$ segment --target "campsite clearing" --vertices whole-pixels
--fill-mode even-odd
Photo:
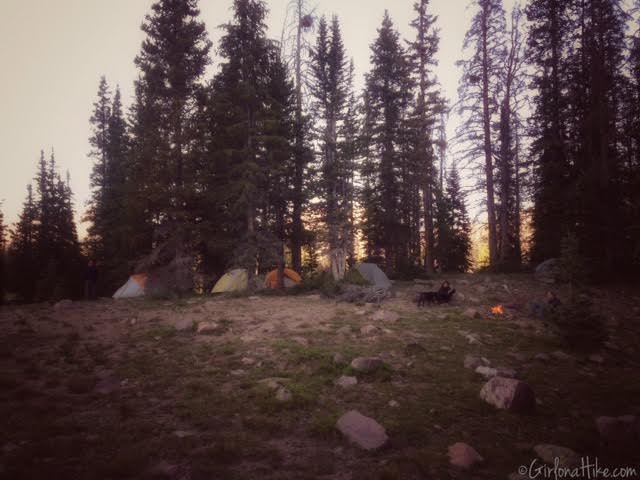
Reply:
[[[395,297],[384,301],[381,308],[396,315],[383,315],[375,306],[339,303],[312,292],[298,295],[198,297],[168,300],[142,298],[69,303],[55,310],[50,304],[4,307],[0,311],[0,429],[3,433],[0,457],[0,476],[13,479],[41,478],[310,479],[341,480],[435,478],[504,478],[536,457],[533,447],[542,444],[561,446],[583,455],[598,456],[600,464],[630,464],[625,448],[638,448],[632,442],[615,449],[603,447],[594,420],[600,416],[640,415],[640,359],[639,290],[622,287],[599,291],[593,301],[607,319],[608,343],[596,352],[571,352],[541,321],[508,307],[501,316],[490,313],[495,304],[521,304],[543,296],[548,287],[529,276],[459,276],[447,277],[460,295],[450,304],[418,308],[411,300],[418,290],[436,287],[440,284],[395,283]],[[511,369],[534,390],[537,403],[533,414],[518,414],[496,409],[478,395],[488,379],[465,366],[485,365],[485,359],[495,370]],[[363,450],[336,429],[337,420],[354,409],[356,421],[367,417],[387,443],[374,450]],[[459,442],[470,445],[484,459],[469,472],[452,470],[447,450]],[[477,315],[464,315],[471,308]]]

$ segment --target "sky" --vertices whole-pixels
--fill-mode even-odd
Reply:
[[[53,149],[62,173],[69,171],[72,189],[75,195],[76,219],[81,218],[90,194],[89,177],[92,163],[88,157],[90,129],[89,122],[100,76],[105,75],[111,87],[120,86],[126,107],[133,99],[133,83],[137,76],[134,60],[144,37],[140,27],[154,0],[0,0],[0,171],[0,199],[7,224],[17,219],[26,195],[26,185],[32,181],[41,148],[48,156]],[[412,38],[413,0],[311,0],[316,15],[336,15],[340,18],[347,55],[354,58],[358,84],[362,85],[363,76],[369,68],[370,48],[386,8],[404,38]],[[438,16],[441,39],[436,75],[450,104],[455,104],[460,71],[454,64],[461,56],[463,38],[470,21],[469,0],[431,0],[432,12]],[[219,26],[230,21],[232,0],[200,0],[201,16],[214,43],[213,62],[209,76],[216,68],[215,50],[221,34]],[[280,39],[289,0],[267,0],[269,36]],[[449,133],[455,131],[455,118],[448,126]],[[505,6],[508,10],[516,0],[505,0]],[[81,234],[86,226],[80,226]]]

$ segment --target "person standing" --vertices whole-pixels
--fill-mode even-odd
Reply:
[[[91,259],[88,263],[85,273],[85,296],[87,300],[93,300],[97,299],[96,288],[98,276],[98,271],[95,260]]]

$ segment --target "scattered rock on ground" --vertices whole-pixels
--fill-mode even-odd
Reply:
[[[372,318],[374,321],[395,322],[400,318],[399,314],[391,311],[383,310],[379,310],[373,314]]]
[[[545,362],[550,360],[550,356],[545,353],[537,353],[534,358],[537,360]]]
[[[373,371],[383,366],[383,362],[380,358],[374,357],[359,357],[354,359],[351,363],[351,367],[355,370],[361,372],[368,372]]]
[[[488,366],[480,365],[475,370],[475,372],[487,378],[499,377],[510,378],[514,378],[518,375],[514,369],[503,367],[499,367],[493,368]]]
[[[197,326],[197,333],[203,335],[213,334],[217,332],[220,326],[215,322],[211,321],[205,321],[203,322],[199,322]]]
[[[355,410],[351,410],[343,415],[337,422],[336,427],[349,441],[366,450],[375,450],[384,446],[388,441],[388,437],[384,428],[377,422],[373,419],[365,416]]]
[[[463,314],[465,317],[473,319],[477,319],[481,317],[480,312],[479,314],[478,310],[471,308],[469,308],[465,310]]]
[[[547,464],[554,465],[557,460],[560,467],[572,468],[580,464],[581,459],[579,455],[571,449],[564,447],[548,444],[541,444],[535,446],[533,449],[537,456]]]
[[[491,363],[485,358],[469,354],[465,356],[464,363],[464,367],[475,371],[477,367],[482,366],[487,366]]]
[[[276,399],[281,402],[287,402],[291,400],[292,398],[292,393],[286,388],[281,386],[277,389],[276,394]]]
[[[480,394],[480,398],[497,408],[502,409],[507,409],[519,413],[528,413],[534,410],[536,402],[534,393],[530,386],[522,381],[510,378],[497,377],[493,377],[482,388]]]
[[[597,418],[595,422],[598,431],[602,440],[609,446],[623,446],[634,442],[634,436],[640,441],[640,421],[635,415],[626,415],[617,417],[602,416]]]
[[[343,365],[347,363],[346,359],[344,355],[340,353],[335,353],[333,356],[333,363],[337,365]]]
[[[554,358],[558,360],[567,361],[572,359],[571,355],[570,355],[558,350],[559,351],[555,351],[550,355]]]
[[[393,408],[396,408],[400,406],[399,402],[395,401],[397,400],[392,400],[390,401],[389,401],[388,405]]]
[[[342,376],[337,380],[335,381],[336,385],[341,387],[344,388],[348,388],[354,386],[358,383],[357,378],[352,376]]]
[[[304,338],[305,337],[295,336],[297,337],[292,337],[292,339],[291,340],[300,345],[305,347],[309,346],[310,343],[308,339]]]
[[[471,468],[478,463],[482,462],[484,459],[479,455],[477,451],[466,443],[458,442],[448,447],[448,455],[450,460],[450,464],[454,467],[467,470]]]
[[[380,333],[381,331],[379,328],[373,325],[366,325],[362,327],[361,326],[360,333],[364,335],[374,335]]]

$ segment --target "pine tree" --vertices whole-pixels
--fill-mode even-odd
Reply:
[[[409,52],[416,81],[417,90],[415,110],[413,114],[413,125],[415,129],[414,144],[414,152],[417,171],[422,172],[422,176],[418,180],[422,189],[423,203],[425,258],[424,263],[427,273],[433,273],[433,253],[434,235],[433,231],[434,207],[434,192],[437,181],[437,171],[435,165],[435,157],[433,132],[440,115],[444,109],[444,105],[439,95],[433,69],[437,64],[435,57],[439,46],[439,36],[435,26],[437,17],[429,13],[429,0],[421,0],[413,5],[417,16],[410,25],[416,30],[416,40],[409,43]]]
[[[504,57],[505,14],[501,0],[475,0],[471,3],[477,6],[477,11],[465,36],[464,45],[465,50],[470,50],[470,58],[460,61],[463,71],[459,92],[460,98],[460,114],[466,119],[459,130],[459,136],[468,143],[467,153],[469,160],[473,162],[483,157],[483,175],[486,198],[488,236],[490,263],[493,267],[498,262],[498,249],[494,173],[493,123],[498,110],[496,97],[499,89],[499,67]]]
[[[412,84],[410,76],[410,66],[398,34],[386,11],[382,24],[378,31],[378,37],[371,47],[371,70],[366,76],[365,99],[365,120],[363,140],[367,143],[362,173],[364,181],[363,196],[363,232],[368,245],[368,253],[371,258],[382,254],[388,271],[393,272],[407,261],[405,257],[410,239],[410,226],[402,222],[399,206],[404,204],[401,195],[402,186],[397,173],[402,170],[404,160],[397,147],[401,137],[408,107],[411,101]]]
[[[31,183],[27,187],[27,197],[23,205],[22,211],[16,224],[15,229],[10,232],[10,244],[8,253],[9,273],[10,281],[7,286],[10,291],[16,293],[19,298],[26,302],[32,301],[35,296],[35,280],[37,276],[37,259],[35,243],[36,239],[36,223],[38,219],[38,214]]]
[[[156,231],[158,241],[174,235],[182,236],[190,218],[190,203],[194,194],[195,168],[190,161],[189,149],[194,139],[191,123],[194,119],[196,96],[201,87],[200,81],[210,60],[208,56],[211,44],[207,37],[204,23],[198,20],[199,13],[197,0],[159,0],[151,6],[153,13],[147,16],[142,28],[146,36],[135,62],[141,72],[135,86],[136,96],[131,118],[133,139],[132,146],[132,156],[135,163],[133,173],[140,197],[141,208],[148,213],[147,223],[164,226]]]
[[[339,126],[344,119],[348,85],[347,80],[348,69],[338,19],[334,16],[329,27],[324,17],[320,21],[316,46],[311,53],[311,70],[312,74],[311,93],[314,99],[313,108],[320,147],[320,164],[324,220],[328,229],[327,240],[331,262],[331,270],[335,280],[341,280],[346,270],[346,254],[348,213],[345,209],[344,192],[342,188],[345,184],[344,173],[344,159],[339,157],[338,135]]]

